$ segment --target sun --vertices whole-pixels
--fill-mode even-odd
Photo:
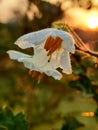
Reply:
[[[88,26],[90,29],[94,29],[98,27],[98,17],[95,17],[93,16],[89,18],[88,21]]]

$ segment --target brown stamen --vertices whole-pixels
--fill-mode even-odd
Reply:
[[[62,39],[61,38],[57,36],[54,42],[47,55],[48,56],[52,54],[55,50],[59,48],[62,42]]]
[[[42,80],[45,74],[43,73],[41,73],[38,78],[38,80]]]
[[[49,36],[46,41],[45,44],[44,49],[45,47],[46,51],[48,51],[52,45],[55,40],[52,36]]]
[[[31,76],[33,71],[29,70],[28,74],[29,72],[29,76],[30,74]]]
[[[39,73],[38,71],[33,71],[32,76],[31,74],[32,78],[33,78],[37,77]]]
[[[45,74],[44,72],[42,73],[41,73],[37,71],[28,70],[30,71],[28,72],[30,76],[38,81],[39,84],[40,82],[43,78]]]
[[[29,75],[33,76],[31,77],[33,78],[37,77],[39,73],[38,71],[33,71],[29,70]]]

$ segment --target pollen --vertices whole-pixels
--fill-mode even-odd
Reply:
[[[58,35],[56,38],[54,38],[51,36],[49,36],[46,41],[45,44],[44,49],[45,47],[46,51],[48,51],[47,57],[48,56],[50,55],[61,46],[62,40]]]

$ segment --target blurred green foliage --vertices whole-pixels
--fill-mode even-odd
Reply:
[[[13,113],[10,109],[6,108],[2,109],[0,109],[0,130],[2,129],[3,130],[23,130],[21,129],[26,130],[28,130],[28,124],[24,118],[24,117],[23,113],[19,113],[15,115]]]
[[[80,127],[83,127],[83,124],[82,124],[77,120],[73,117],[69,117],[65,119],[67,120],[66,121],[63,125],[61,129],[62,130],[75,130]]]
[[[95,118],[98,122],[98,107],[95,112]]]
[[[83,94],[84,92],[85,96],[90,95],[96,99],[97,102],[97,98],[98,92],[97,94],[98,85],[96,80],[97,76],[96,74],[95,76],[95,74],[97,70],[96,66],[95,68],[96,58],[88,55],[84,53],[77,51],[79,52],[76,52],[75,56],[74,54],[75,62],[71,64],[73,64],[73,72],[74,76],[78,76],[79,77],[74,80],[70,81],[69,85],[71,86],[69,87],[72,87],[82,91]],[[92,73],[89,72],[92,71]]]
[[[33,53],[31,48],[22,50],[15,45],[14,42],[17,38],[25,33],[38,30],[47,27],[53,27],[67,31],[66,30],[66,26],[61,22],[54,22],[58,19],[60,19],[63,14],[62,10],[60,9],[60,5],[58,6],[53,5],[47,2],[40,1],[36,0],[35,1],[29,0],[28,8],[27,12],[30,8],[32,2],[38,7],[42,14],[43,14],[41,18],[37,18],[36,15],[33,20],[29,20],[27,13],[24,16],[19,23],[8,23],[4,24],[0,23],[0,107],[3,109],[0,109],[0,130],[40,130],[45,130],[43,129],[52,130],[98,130],[98,110],[97,106],[98,102],[98,66],[96,66],[97,58],[77,50],[75,54],[71,55],[73,74],[69,75],[64,74],[62,80],[57,81],[50,77],[45,76],[42,81],[38,85],[37,81],[28,75],[28,70],[24,67],[22,63],[18,63],[17,61],[13,61],[9,59],[8,55],[6,53],[7,50],[17,50],[22,51],[28,53]],[[89,112],[87,113],[93,112],[95,116],[81,116],[85,112]],[[29,122],[29,129],[27,124],[26,120]],[[4,109],[4,107],[8,107]],[[12,114],[17,113],[19,114]]]

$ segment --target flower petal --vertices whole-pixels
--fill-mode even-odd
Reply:
[[[25,54],[17,51],[9,50],[11,51],[7,51],[7,52],[9,55],[11,59],[16,60],[20,62],[23,62],[25,67],[31,70],[36,70],[35,66],[34,65],[32,60],[32,56]]]
[[[17,51],[11,50],[6,52],[8,53],[10,58],[16,60],[18,60],[20,62],[25,58],[31,58],[32,56],[19,52]]]
[[[53,28],[48,28],[38,31],[26,34],[17,39],[18,40],[14,43],[17,45],[21,48],[24,49],[26,48],[33,47],[40,44],[45,41],[45,39],[49,36],[57,37],[55,36],[57,36],[61,37],[64,41],[63,49],[64,48],[65,48],[69,51],[73,51],[72,47],[74,42],[74,41],[71,35],[68,33],[64,31]]]
[[[62,40],[63,38],[62,47],[62,48],[70,52],[74,53],[75,50],[74,43],[75,42],[71,34],[65,31],[61,30],[55,30],[55,34],[60,37],[61,37]]]
[[[62,78],[62,74],[56,70],[52,70],[50,71],[46,71],[45,74],[49,76],[51,76],[57,80],[60,80]]]
[[[48,29],[45,29],[38,31],[26,34],[17,39],[18,40],[14,43],[17,45],[21,48],[24,49],[29,47],[33,47],[39,44],[44,41],[47,37],[47,36],[52,35],[53,32],[51,31],[55,29],[46,28]]]
[[[53,69],[55,69],[59,67],[60,65],[60,58],[61,54],[60,51],[54,51],[56,52],[52,53],[50,63]]]
[[[64,51],[61,56],[60,62],[61,64],[60,68],[61,67],[62,68],[64,73],[69,74],[73,73],[72,72],[72,70],[71,65],[69,52],[65,51]]]
[[[72,53],[76,52],[75,51],[74,40],[70,37],[68,38],[67,38],[63,41],[61,46],[62,46],[63,49]]]
[[[34,50],[34,57],[33,55],[32,60],[34,64],[36,67],[37,68],[43,68],[45,65],[46,67],[46,65],[48,62],[48,58],[47,53],[44,48],[39,47],[35,47]]]
[[[35,71],[39,71],[40,72],[38,68],[36,68],[36,67],[33,63],[31,58],[29,59],[23,59],[23,61],[22,61],[24,64],[24,66],[32,71],[35,70]]]

